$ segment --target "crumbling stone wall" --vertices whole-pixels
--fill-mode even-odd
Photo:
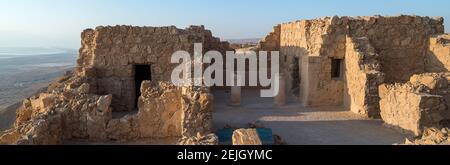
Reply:
[[[353,38],[347,37],[347,46],[345,58],[345,92],[346,94],[344,103],[345,107],[349,107],[351,111],[369,117],[376,118],[380,116],[379,111],[379,102],[378,87],[384,80],[384,75],[381,71],[381,66],[379,60],[379,55],[375,53],[375,49],[371,46],[368,39],[364,37],[360,38]]]
[[[184,138],[197,137],[198,133],[202,137],[206,136],[212,132],[212,105],[213,97],[205,88],[181,87],[177,87],[168,82],[159,82],[143,81],[141,89],[142,94],[138,101],[139,112],[135,115],[129,115],[119,119],[114,119],[108,124],[108,128],[110,135],[109,139],[132,140],[142,138],[170,138],[168,137]]]
[[[280,39],[281,25],[276,25],[278,26],[274,26],[272,32],[271,32],[264,38],[258,43],[257,47],[259,50],[270,51],[279,51],[280,49]]]
[[[0,144],[36,144],[40,145],[59,144],[76,140],[84,140],[88,142],[104,142],[115,141],[124,142],[149,138],[167,138],[190,139],[194,138],[205,139],[197,143],[215,144],[217,139],[215,141],[212,134],[212,96],[205,88],[176,87],[167,82],[153,83],[148,81],[143,83],[142,89],[142,95],[139,102],[139,113],[132,115],[127,115],[118,119],[113,119],[111,108],[112,95],[101,96],[88,93],[90,85],[84,80],[74,77],[60,84],[55,90],[40,94],[37,98],[26,99],[18,112],[17,118],[13,128],[4,132],[0,133]]]
[[[87,82],[87,78],[73,77],[67,77],[61,82],[55,82],[46,92],[42,93],[37,97],[32,97],[24,100],[23,104],[18,110],[14,127],[7,131],[6,137],[0,134],[0,143],[5,144],[59,144],[69,139],[91,139],[93,141],[106,138],[105,130],[107,123],[111,118],[111,110],[109,105],[113,96],[109,95],[101,96],[88,93],[90,86]]]
[[[108,26],[85,30],[82,34],[82,46],[80,50],[80,57],[77,63],[77,71],[81,72],[86,68],[95,68],[97,81],[95,85],[97,89],[96,93],[101,95],[108,94],[113,94],[113,111],[128,111],[136,108],[134,103],[136,99],[134,77],[135,71],[134,69],[135,65],[151,65],[151,77],[152,81],[170,81],[170,77],[173,70],[177,65],[170,63],[171,55],[177,51],[183,50],[190,52],[193,56],[194,43],[203,43],[203,48],[204,52],[211,50],[223,51],[230,50],[228,43],[219,41],[220,39],[213,37],[209,30],[205,30],[203,26],[192,26],[186,29],[178,29],[174,26],[166,27],[154,27]]]
[[[213,107],[214,97],[210,92],[208,88],[200,87],[183,87],[182,90],[183,97],[181,98],[182,108],[181,126],[182,125],[181,133],[183,137],[198,137],[199,135],[204,136],[212,132],[212,114],[214,106]]]
[[[76,140],[83,140],[89,142],[129,141],[148,138],[180,138],[180,144],[217,144],[217,137],[211,133],[212,113],[212,96],[206,88],[177,87],[164,80],[169,80],[173,65],[169,61],[172,53],[179,50],[184,50],[193,53],[194,43],[203,43],[204,51],[211,50],[224,51],[230,49],[228,43],[222,42],[217,38],[212,37],[211,32],[201,27],[193,26],[183,30],[172,27],[144,27],[117,26],[113,27],[99,27],[94,30],[90,29],[82,32],[82,45],[74,74],[68,75],[57,80],[49,86],[47,91],[42,93],[38,96],[26,99],[19,110],[14,127],[4,132],[0,132],[0,144],[59,144]],[[113,110],[129,110],[134,104],[134,64],[142,64],[151,65],[152,75],[152,81],[142,82],[137,114],[129,114],[120,118],[112,118]]]
[[[425,63],[425,68],[427,72],[446,72],[450,71],[450,35],[448,34],[442,34],[444,35],[433,36],[430,40],[429,50],[427,56],[426,54]]]
[[[379,91],[381,99],[380,104],[381,116],[385,123],[389,125],[418,136],[422,134],[423,130],[427,127],[434,127],[441,126],[441,123],[450,119],[449,101],[450,83],[450,74],[448,73],[430,73],[415,75],[411,78],[409,82],[402,84],[383,84],[379,87]]]
[[[443,18],[441,17],[436,18],[401,15],[403,16],[387,17],[377,16],[371,17],[343,18],[348,19],[349,33],[350,37],[367,37],[380,56],[380,60],[382,67],[382,72],[385,73],[385,81],[390,83],[401,82],[407,82],[412,75],[417,74],[424,73],[425,69],[424,58],[428,51],[429,39],[432,35],[444,33]]]
[[[441,17],[436,18],[413,16],[403,16],[387,17],[380,16],[366,17],[328,17],[311,20],[304,20],[281,24],[280,39],[280,49],[282,66],[286,66],[284,70],[287,76],[288,88],[293,90],[300,81],[300,99],[306,106],[333,105],[341,105],[345,104],[344,96],[347,95],[344,88],[346,83],[344,79],[344,74],[342,69],[340,77],[333,77],[331,72],[332,68],[333,60],[340,60],[345,61],[347,48],[352,43],[347,43],[346,37],[357,38],[365,37],[372,46],[375,53],[379,55],[380,72],[384,73],[384,83],[407,82],[412,75],[426,72],[425,60],[429,45],[429,37],[444,32],[443,21]],[[375,85],[370,88],[377,88]]]
[[[174,86],[170,84],[164,83],[159,83],[159,85],[151,85],[151,82],[143,82],[143,86],[141,88],[142,95],[141,96],[138,103],[139,111],[137,118],[139,125],[138,129],[142,137],[174,137],[181,136],[181,99],[181,91]]]

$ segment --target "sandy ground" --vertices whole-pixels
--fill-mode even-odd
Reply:
[[[215,129],[223,128],[226,124],[236,127],[247,127],[248,123],[258,121],[262,122],[264,126],[272,129],[274,134],[280,135],[288,144],[295,145],[390,145],[404,142],[405,137],[396,131],[383,126],[382,121],[363,118],[363,117],[353,113],[346,109],[339,107],[331,107],[309,108],[304,107],[293,97],[289,98],[288,105],[281,107],[273,106],[273,98],[263,98],[259,97],[259,90],[243,90],[242,95],[242,107],[232,107],[228,105],[229,95],[225,90],[214,90],[215,102],[215,110],[213,118]]]

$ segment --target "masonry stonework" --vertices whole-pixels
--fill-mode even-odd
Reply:
[[[443,122],[450,120],[450,112],[448,108],[450,105],[450,73],[427,73],[425,74],[414,75],[409,82],[402,84],[384,84],[380,86],[380,93],[381,99],[380,103],[381,109],[381,116],[385,123],[391,126],[398,128],[407,133],[411,133],[415,135],[421,135],[424,129],[428,127],[440,127]]]
[[[377,16],[369,17],[327,17],[310,20],[303,20],[281,24],[279,45],[280,51],[281,71],[287,75],[287,86],[289,90],[299,96],[299,100],[306,106],[344,106],[364,116],[376,118],[380,116],[378,86],[383,83],[406,83],[412,75],[430,72],[439,72],[446,71],[448,62],[447,57],[448,53],[444,43],[446,41],[444,33],[443,21],[441,17],[434,18],[426,17],[401,15],[392,17]],[[275,30],[266,37],[271,43],[278,41],[272,37],[278,31]],[[430,66],[440,66],[432,69]],[[267,49],[273,49],[272,45]]]
[[[427,72],[449,72],[450,70],[450,35],[448,34],[443,34],[441,35],[434,36],[430,39],[428,55],[427,53],[425,60],[425,68]]]
[[[222,42],[217,38],[213,37],[211,32],[199,26],[192,26],[183,30],[173,26],[167,27],[143,27],[121,26],[113,27],[99,27],[94,30],[90,29],[84,31],[82,35],[82,47],[80,50],[80,57],[78,61],[77,71],[80,72],[87,68],[95,68],[97,82],[95,85],[98,90],[94,93],[103,94],[113,94],[113,111],[130,111],[138,107],[133,104],[128,104],[135,101],[137,96],[135,92],[137,88],[135,82],[135,71],[136,65],[149,65],[151,75],[150,79],[155,82],[160,81],[170,81],[172,71],[178,65],[170,63],[171,55],[177,51],[186,51],[193,55],[194,49],[194,43],[202,43],[204,52],[211,50],[223,51],[230,50],[227,43]]]
[[[56,81],[48,87],[47,91],[25,100],[22,106],[18,111],[17,119],[12,129],[0,133],[0,144],[62,144],[76,141],[95,142],[120,142],[124,143],[148,139],[178,139],[180,144],[218,144],[217,137],[212,132],[212,107],[213,97],[208,89],[203,87],[177,87],[169,82],[172,70],[177,65],[169,63],[171,56],[174,52],[183,50],[193,54],[194,43],[203,43],[203,51],[213,50],[222,51],[230,50],[228,43],[222,42],[202,26],[192,26],[184,30],[173,27],[156,27],[108,26],[85,30],[82,34],[82,45],[75,72],[67,75]],[[149,66],[144,73],[148,78],[137,82],[137,65]],[[118,113],[124,113],[125,110],[125,116],[113,117]]]
[[[354,113],[366,115],[370,117],[379,117],[379,102],[378,87],[384,80],[384,75],[381,71],[381,65],[379,61],[379,55],[375,51],[374,47],[371,46],[368,39],[364,37],[360,38],[353,38],[347,37],[347,46],[345,58],[345,87],[344,106],[350,108]]]

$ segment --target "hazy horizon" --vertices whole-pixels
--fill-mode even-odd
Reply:
[[[138,0],[134,1],[104,0],[89,1],[85,0],[42,0],[38,1],[28,0],[18,0],[12,1],[0,0],[0,47],[59,47],[75,49],[80,48],[80,34],[84,29],[104,25],[167,26],[174,25],[181,29],[191,25],[203,25],[212,31],[214,35],[223,39],[239,39],[262,38],[271,31],[273,26],[280,23],[303,19],[309,19],[327,16],[364,16],[379,15],[388,16],[404,14],[435,17],[442,16],[446,20],[450,20],[450,12],[447,8],[450,4],[448,0],[440,0],[431,2],[423,0],[401,0],[393,2],[388,0],[372,1],[363,1],[349,0],[344,3],[328,0],[319,0],[306,2],[294,0],[250,0],[242,1],[232,0],[220,1],[198,0],[193,1],[179,0],[156,0],[150,1]],[[445,21],[446,27],[450,27],[450,21]],[[445,28],[448,33],[449,28]]]

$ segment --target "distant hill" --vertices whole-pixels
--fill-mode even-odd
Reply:
[[[246,39],[227,39],[225,40],[232,44],[249,44],[254,45],[258,44],[261,39],[262,38],[250,38]]]

